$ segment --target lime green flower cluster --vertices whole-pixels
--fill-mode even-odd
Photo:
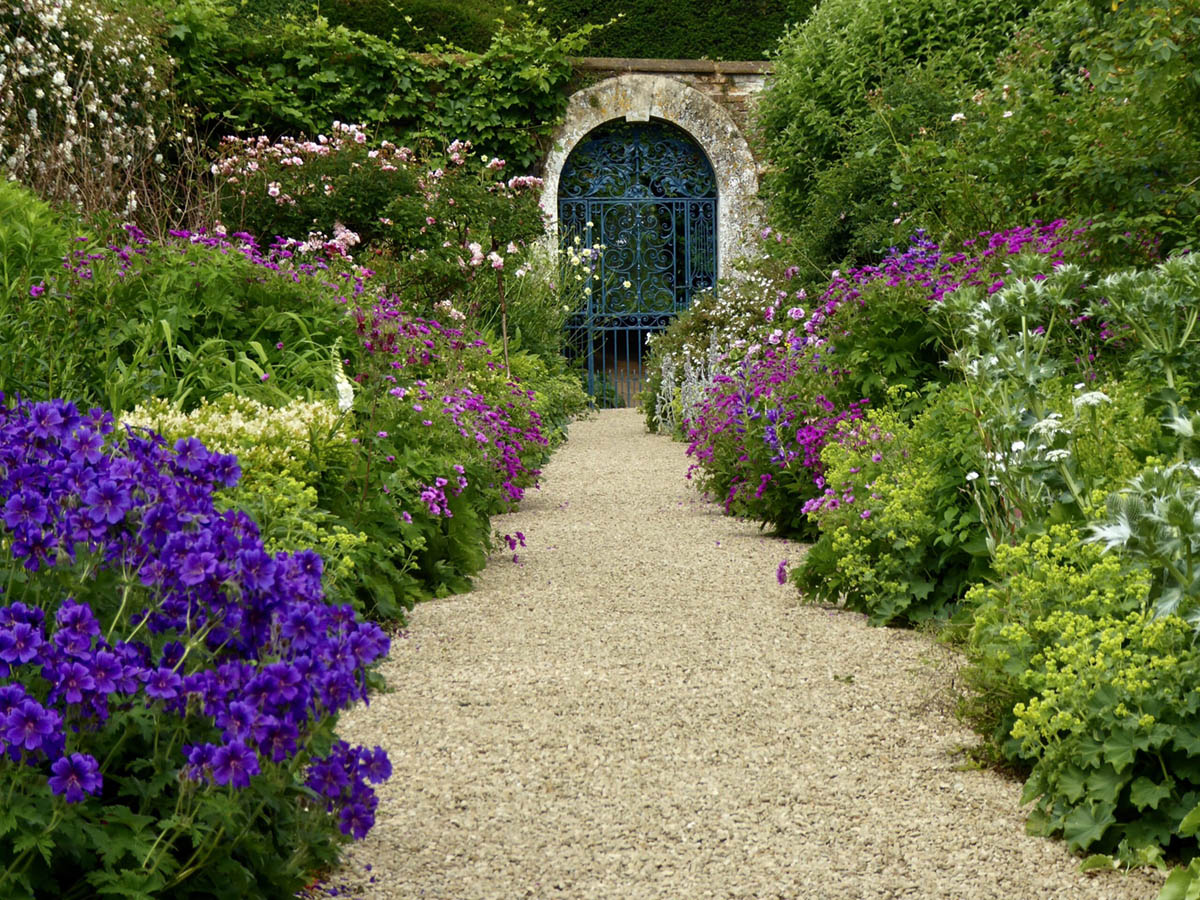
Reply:
[[[1148,610],[1096,617],[1062,608],[1034,624],[1037,631],[1058,637],[1033,657],[1030,670],[1020,679],[1031,697],[1015,705],[1012,736],[1020,742],[1020,755],[1035,761],[1023,798],[1038,801],[1032,822],[1042,833],[1062,833],[1074,850],[1096,849],[1128,859],[1144,849],[1168,845],[1180,832],[1181,822],[1196,808],[1200,781],[1200,730],[1195,723],[1200,704],[1200,652],[1193,645],[1192,628],[1176,616],[1155,618]]]
[[[964,672],[971,693],[964,701],[964,711],[982,733],[989,735],[1002,756],[1011,763],[1021,756],[1020,742],[1012,736],[1015,703],[1030,700],[1031,685],[1026,676],[1038,656],[1061,640],[1053,614],[1065,609],[1094,619],[1104,615],[1121,616],[1143,609],[1150,587],[1150,575],[1145,570],[1129,569],[1116,555],[1104,554],[1098,545],[1083,542],[1084,532],[1079,524],[1058,523],[1013,545],[998,545],[994,559],[995,580],[976,585],[967,593],[962,604],[970,611],[971,624],[967,634],[966,651],[971,662]]]
[[[204,401],[192,412],[186,414],[161,397],[149,400],[121,417],[125,425],[154,429],[171,439],[183,436],[196,436],[212,451],[237,455],[245,478],[257,477],[261,472],[287,473],[311,482],[315,469],[318,474],[328,466],[337,450],[349,450],[350,431],[342,427],[343,416],[332,402],[296,399],[282,407],[275,408],[245,397],[227,394],[212,402]]]

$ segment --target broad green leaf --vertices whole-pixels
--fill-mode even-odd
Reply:
[[[1115,804],[1098,802],[1078,807],[1064,821],[1064,836],[1072,850],[1083,851],[1101,839],[1109,827],[1115,823],[1114,811]]]
[[[1116,729],[1103,743],[1105,760],[1113,765],[1119,772],[1132,764],[1138,751],[1145,749],[1149,742],[1148,736],[1125,729]]]
[[[1182,819],[1178,827],[1178,833],[1182,836],[1195,836],[1200,829],[1200,803]]]
[[[1081,863],[1078,870],[1082,873],[1103,870],[1112,870],[1118,868],[1118,862],[1113,857],[1102,854],[1094,854],[1085,858]]]
[[[1078,742],[1077,758],[1082,764],[1091,768],[1099,767],[1101,763],[1103,745],[1090,735],[1083,735]]]
[[[1129,781],[1129,775],[1121,775],[1112,767],[1106,765],[1090,773],[1087,778],[1087,797],[1115,805],[1121,791]]]
[[[1159,803],[1170,795],[1173,784],[1172,780],[1162,783],[1157,783],[1146,777],[1142,776],[1134,780],[1131,786],[1130,795],[1131,802],[1140,810],[1149,809],[1157,809]]]
[[[1056,786],[1058,793],[1064,796],[1072,803],[1078,802],[1083,796],[1087,790],[1088,780],[1083,770],[1073,764],[1068,764],[1059,775]]]

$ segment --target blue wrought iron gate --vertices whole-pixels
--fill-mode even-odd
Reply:
[[[580,302],[568,321],[571,348],[584,359],[588,390],[602,406],[628,405],[642,388],[648,336],[665,329],[679,312],[689,307],[696,292],[714,287],[717,272],[716,217],[717,191],[713,168],[699,146],[682,130],[660,119],[641,124],[616,120],[591,131],[570,154],[559,179],[558,210],[561,242],[582,252],[593,250],[585,269]]]

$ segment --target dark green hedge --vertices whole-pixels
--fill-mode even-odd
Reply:
[[[475,0],[468,2],[461,0],[322,0],[320,11],[334,24],[386,38],[404,49],[419,51],[429,44],[447,43],[474,52],[483,52],[489,47],[498,16],[503,14],[504,4]]]
[[[625,15],[619,21],[593,35],[585,52],[595,56],[662,58],[705,58],[729,60],[756,60],[773,51],[787,24],[806,19],[818,0],[622,0],[618,2],[596,2],[592,0],[541,0],[538,5],[546,8],[542,18],[549,24],[605,21],[621,12]]]
[[[570,0],[542,0],[537,5],[545,9],[540,18],[548,24],[574,27],[585,22],[605,22],[623,12],[622,19],[593,36],[583,54],[597,56],[661,58],[707,58],[729,60],[756,60],[773,51],[787,24],[807,19],[818,0]],[[374,34],[409,50],[420,50],[430,43],[450,43],[474,52],[484,52],[506,3],[498,0],[321,0],[318,11],[334,24]],[[289,13],[307,17],[317,10],[316,0],[244,0],[243,8],[251,17],[270,18]]]

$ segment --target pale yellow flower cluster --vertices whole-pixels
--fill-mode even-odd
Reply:
[[[311,477],[311,464],[318,448],[326,458],[330,450],[349,448],[349,435],[337,406],[332,402],[295,399],[284,407],[271,407],[249,398],[227,395],[211,402],[204,401],[192,412],[186,414],[159,397],[139,406],[121,418],[125,425],[149,428],[163,434],[171,442],[181,437],[196,436],[210,451],[237,454],[244,475],[260,469]]]

